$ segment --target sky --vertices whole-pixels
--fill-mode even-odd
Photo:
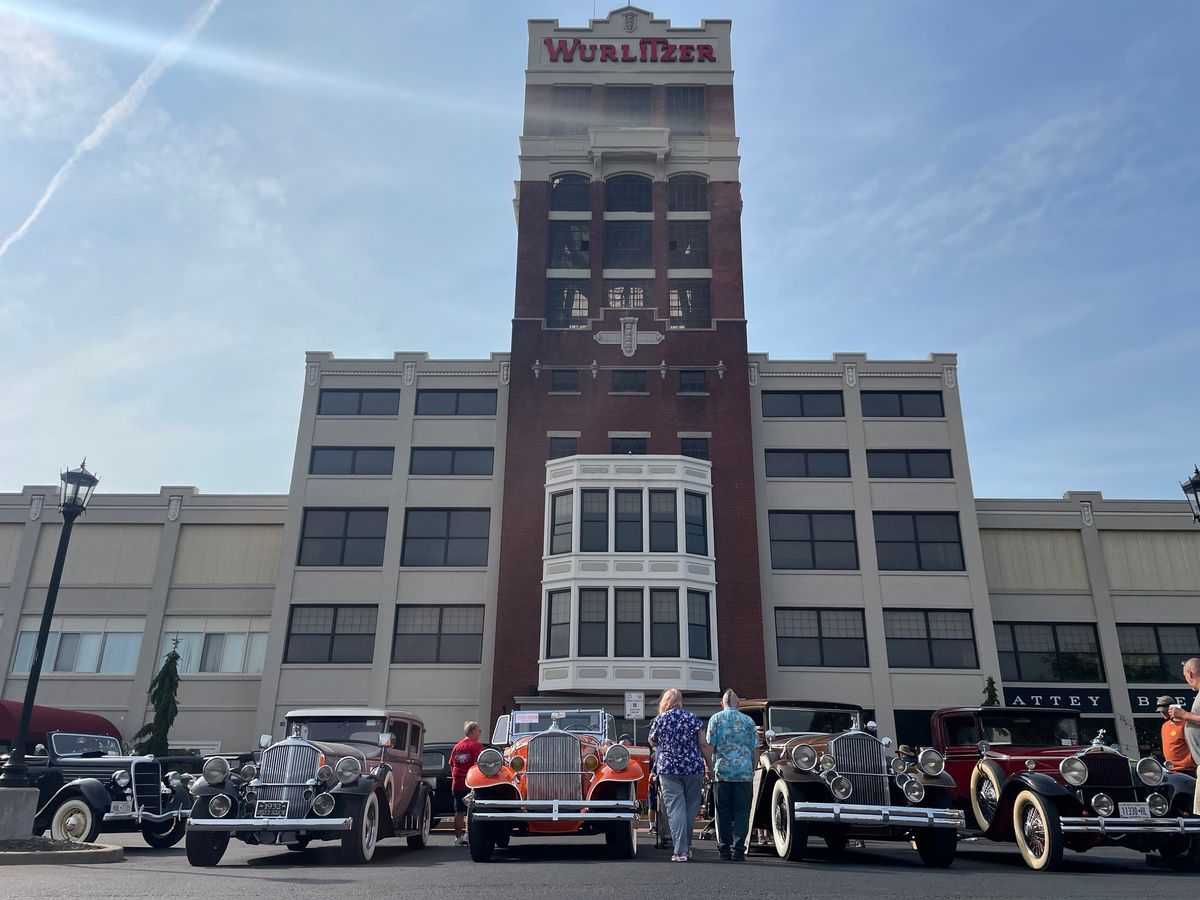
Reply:
[[[204,493],[287,493],[308,349],[347,358],[426,350],[434,358],[481,358],[508,348],[515,268],[514,195],[529,17],[580,25],[611,7],[582,0],[528,2],[255,0],[0,0],[0,492],[47,484],[85,455],[107,492],[157,492],[159,485],[195,485]],[[697,0],[640,4],[680,26],[731,17],[750,349],[778,359],[827,359],[835,352],[865,352],[873,359],[924,359],[929,352],[956,352],[975,495],[1056,498],[1068,490],[1100,490],[1108,498],[1182,498],[1178,486],[1200,454],[1200,3],[1051,2]]]

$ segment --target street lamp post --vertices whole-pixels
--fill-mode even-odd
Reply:
[[[1194,473],[1188,481],[1181,483],[1182,490],[1189,503],[1195,522],[1200,522],[1200,467],[1194,466]]]
[[[63,472],[60,477],[60,498],[59,509],[63,518],[63,525],[54,562],[43,613],[31,662],[26,691],[20,719],[8,760],[0,770],[0,787],[29,787],[25,762],[25,745],[43,663],[43,658],[53,617],[58,592],[71,533],[75,520],[84,512],[99,479],[85,468],[86,459],[79,468]]]

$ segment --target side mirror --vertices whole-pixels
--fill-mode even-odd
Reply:
[[[873,719],[867,722],[865,727],[867,732],[874,733],[877,731],[877,724]]]
[[[379,746],[385,748],[392,748],[395,742],[395,735],[389,732],[383,732],[378,735],[377,741]]]
[[[768,743],[774,740],[776,733],[774,730],[768,729],[765,733],[765,738]]]
[[[42,755],[46,754],[46,745],[42,743],[37,743],[35,746],[34,753],[37,755]]]
[[[258,745],[260,749],[264,749],[271,745],[272,739],[272,735],[264,733],[260,735]]]
[[[508,743],[510,738],[510,724],[511,718],[509,714],[505,714],[498,717],[493,732],[490,743],[497,745],[504,745]]]
[[[891,738],[886,736],[881,739],[881,743],[884,748],[889,748],[892,746],[893,742]]]
[[[977,749],[980,755],[986,755],[990,749],[990,745],[986,740],[981,740],[977,745]]]

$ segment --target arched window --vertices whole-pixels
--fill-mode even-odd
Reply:
[[[590,181],[586,176],[575,174],[564,174],[551,177],[551,188],[550,211],[588,211],[590,207]]]
[[[628,174],[610,177],[606,183],[606,211],[615,212],[652,212],[652,194],[650,178],[641,175]]]
[[[707,194],[707,182],[702,175],[682,174],[670,178],[668,182],[668,210],[673,212],[678,211],[708,211]]]

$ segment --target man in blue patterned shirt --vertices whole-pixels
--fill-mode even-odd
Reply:
[[[707,739],[713,749],[713,767],[718,851],[722,859],[740,861],[745,859],[745,843],[748,832],[754,770],[754,758],[758,743],[757,731],[753,720],[737,710],[738,697],[733,690],[726,690],[722,697],[722,710],[710,718],[707,728]]]

